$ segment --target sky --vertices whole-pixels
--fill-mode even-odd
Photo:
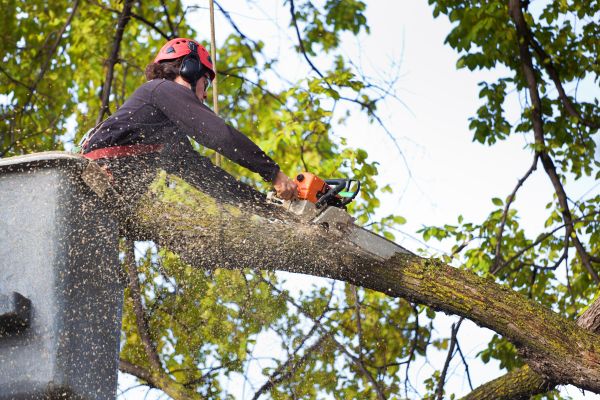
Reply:
[[[380,112],[402,150],[408,169],[386,133],[367,122],[365,117],[355,109],[348,123],[339,130],[347,139],[350,146],[366,149],[371,159],[380,163],[378,183],[391,185],[395,192],[381,197],[380,216],[393,213],[406,217],[408,223],[401,228],[406,235],[397,235],[397,242],[413,251],[425,246],[411,237],[419,237],[415,232],[424,225],[454,224],[460,214],[468,221],[481,222],[491,210],[493,197],[506,197],[530,166],[533,156],[524,148],[528,143],[527,136],[516,136],[491,148],[472,142],[472,133],[468,130],[469,119],[481,104],[478,94],[478,83],[498,76],[504,71],[478,72],[456,69],[457,53],[443,42],[452,26],[444,16],[434,19],[426,0],[394,1],[369,1],[367,17],[371,32],[356,39],[349,35],[344,37],[342,51],[358,63],[367,75],[380,80],[398,73],[396,93],[402,102],[391,99],[381,105]],[[244,0],[221,0],[220,4],[227,9],[245,34],[265,41],[268,51],[280,55],[280,69],[294,81],[310,72],[306,64],[285,56],[293,38],[281,38],[276,25],[286,27],[289,21],[289,11],[280,6],[281,0],[258,0],[249,5]],[[521,190],[514,206],[522,211],[521,222],[531,233],[543,228],[545,205],[552,197],[552,186],[540,167]],[[474,358],[490,338],[491,332],[466,321],[458,337],[468,358]],[[471,372],[474,387],[482,384],[500,374],[495,364],[472,363]],[[450,391],[463,395],[470,392],[461,366],[456,358],[451,366]],[[207,9],[201,8],[187,19],[202,36],[198,39],[208,44],[210,35]],[[588,196],[600,192],[597,183],[588,181],[569,187],[575,199],[592,189]],[[289,289],[319,282],[316,278],[287,274],[281,274],[288,280]],[[518,96],[514,94],[506,103],[506,114],[511,121],[517,121],[520,108]],[[230,31],[227,22],[217,13],[216,26],[217,45]],[[451,323],[456,321],[456,317],[443,317],[435,324],[441,335],[448,335]],[[432,367],[425,362],[414,374],[413,379],[419,381],[429,377]],[[446,354],[433,352],[429,360],[434,366],[441,367]],[[571,387],[567,393],[575,398],[591,399],[600,397],[589,394],[584,397]],[[313,60],[317,66],[326,66],[332,61],[321,55]],[[132,399],[143,398],[143,392],[133,390],[121,398]],[[449,251],[444,244],[432,244],[435,250]],[[206,8],[209,1],[199,0],[193,3]]]

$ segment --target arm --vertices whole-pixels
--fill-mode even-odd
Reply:
[[[240,132],[227,124],[199,101],[191,91],[183,86],[171,81],[165,80],[158,84],[152,92],[152,104],[176,124],[179,129],[202,145],[218,152],[234,162],[248,169],[261,175],[264,179],[277,185],[277,181],[283,182],[279,166],[248,138]]]

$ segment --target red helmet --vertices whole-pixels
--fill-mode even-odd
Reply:
[[[215,73],[210,55],[206,49],[196,41],[185,38],[176,38],[167,42],[160,50],[152,63],[158,63],[165,60],[173,60],[185,56],[191,52],[188,42],[192,42],[196,44],[199,57],[201,64],[208,69],[212,81],[215,77]]]

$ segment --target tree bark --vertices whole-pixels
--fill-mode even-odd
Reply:
[[[177,253],[185,261],[199,268],[245,268],[279,270],[332,278],[379,291],[388,295],[427,305],[437,310],[465,317],[504,336],[521,350],[532,369],[546,379],[559,384],[570,384],[600,394],[600,354],[597,335],[582,328],[508,288],[476,275],[469,271],[451,267],[438,261],[401,253],[383,262],[375,260],[358,248],[316,226],[303,224],[282,210],[262,204],[235,203],[236,194],[222,193],[223,198],[218,199],[196,189],[178,178],[161,174],[129,214],[130,233],[145,239],[151,239]]]
[[[498,400],[509,400],[528,399],[532,396],[550,391],[556,387],[558,383],[545,379],[539,374],[532,370],[527,366],[514,370],[494,380],[484,384],[474,390],[462,399],[465,400],[491,399]],[[598,334],[600,330],[600,299],[598,299],[577,319],[577,325],[594,333]]]

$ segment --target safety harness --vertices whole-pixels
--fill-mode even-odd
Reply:
[[[159,152],[164,148],[164,144],[137,144],[131,145],[115,146],[97,149],[82,155],[91,160],[126,157]]]

